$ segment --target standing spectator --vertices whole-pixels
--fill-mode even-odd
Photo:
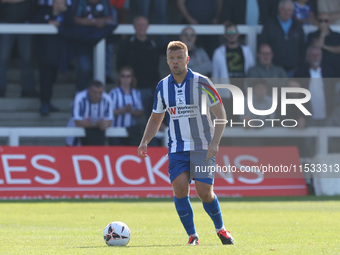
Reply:
[[[0,97],[5,97],[7,89],[7,66],[14,43],[17,42],[19,55],[20,55],[21,79],[21,87],[22,85],[21,97],[38,97],[38,93],[35,89],[35,85],[32,64],[32,36],[28,34],[0,34]],[[27,23],[32,13],[32,2],[29,0],[1,0],[0,5],[0,23],[7,23],[11,24],[16,23]]]
[[[292,77],[295,71],[299,64],[303,63],[304,56],[305,50],[305,37],[303,29],[301,24],[297,21],[292,18],[293,13],[294,9],[294,3],[290,0],[281,0],[278,7],[279,15],[275,19],[268,23],[264,25],[263,30],[261,37],[261,42],[269,44],[272,48],[274,55],[273,59],[273,63],[283,67],[287,73],[288,77]]]
[[[143,16],[147,18],[151,21],[152,19],[151,15],[149,15],[151,1],[153,2],[153,11],[155,12],[156,16],[156,23],[159,24],[167,24],[167,0],[140,0],[136,0],[137,8],[138,8],[137,13],[138,16]]]
[[[196,46],[196,35],[195,31],[192,27],[188,26],[183,29],[180,36],[180,40],[186,44],[190,58],[190,62],[188,63],[188,67],[191,69],[196,71],[206,76],[210,75],[212,71],[212,63],[208,55],[204,49]]]
[[[155,41],[149,38],[146,32],[149,24],[147,18],[140,16],[134,19],[134,28],[136,32],[135,35],[121,43],[117,58],[117,67],[119,71],[124,66],[131,66],[135,73],[138,84],[138,88],[141,92],[143,107],[146,113],[149,114],[152,110],[152,101],[154,89],[154,85],[159,81],[159,73],[158,69],[159,63],[159,58],[158,49]]]
[[[78,34],[83,34],[87,36],[95,35],[98,31],[97,30],[104,28],[113,23],[113,19],[112,8],[108,0],[78,0],[75,5],[74,9],[75,9],[74,21],[76,25],[74,32]],[[93,48],[94,44],[88,44],[83,42],[79,42],[76,49],[77,51],[78,67],[76,87],[78,91],[85,89],[88,85],[91,80],[92,76]]]
[[[213,65],[212,78],[225,78],[224,82],[230,82],[231,84],[239,86],[243,91],[244,89],[243,79],[239,79],[245,77],[248,71],[255,63],[254,58],[250,49],[248,46],[242,45],[239,42],[239,33],[237,28],[235,24],[226,21],[225,26],[225,32],[226,44],[219,47],[215,50],[212,61]],[[233,110],[231,93],[227,90],[224,90],[219,93],[223,99],[226,109],[228,109],[228,117],[232,118],[232,108]]]
[[[194,25],[199,24],[218,24],[218,0],[177,0],[178,7],[180,11],[184,18],[183,23],[188,24]],[[197,45],[203,47],[207,52],[210,57],[211,57],[214,50],[218,45],[218,37],[210,35],[208,36],[199,36],[197,41]]]
[[[318,3],[318,13],[329,13],[330,17],[330,24],[339,25],[340,25],[340,1],[338,0],[318,0],[317,5]]]
[[[112,110],[113,106],[111,98],[108,94],[104,92],[104,84],[98,81],[92,81],[88,89],[78,92],[75,96],[74,102],[73,103],[72,118],[76,126],[85,128],[86,133],[85,137],[81,138],[81,145],[105,145],[105,130],[112,125],[113,116],[113,112]]]
[[[52,95],[53,91],[53,87],[56,81],[58,73],[58,63],[60,52],[59,35],[35,35],[35,52],[37,59],[39,72],[40,94],[40,114],[43,116],[48,116],[50,112],[58,111],[60,110],[51,104]],[[39,23],[53,24],[58,28],[65,18],[65,13],[67,10],[67,5],[71,5],[70,1],[66,4],[66,0],[61,0],[47,1],[39,0],[34,18],[34,22]]]
[[[139,142],[142,136],[142,129],[137,127],[137,118],[143,115],[143,109],[141,97],[140,92],[136,88],[136,79],[134,75],[133,69],[130,67],[122,67],[119,72],[117,87],[113,89],[109,93],[112,99],[113,103],[113,109],[114,119],[112,125],[114,127],[123,127],[128,128],[128,132],[129,136],[125,138],[109,138],[109,145],[138,145]]]
[[[335,32],[331,30],[330,25],[330,13],[318,13],[318,27],[319,29],[315,32],[308,34],[308,44],[323,48],[322,49],[323,55],[323,64],[331,66],[337,74],[340,72],[340,64],[339,66],[340,58],[340,33]]]
[[[231,22],[235,24],[242,24],[253,25],[264,24],[272,18],[276,17],[277,13],[277,8],[279,0],[237,0],[239,1],[231,0],[219,0],[219,20],[222,24],[227,21]]]
[[[294,7],[293,18],[297,20],[303,24],[316,24],[315,15],[314,17],[314,12],[311,6],[308,2],[310,1],[308,0],[296,0],[294,3]]]
[[[142,16],[146,17],[152,24],[152,15],[149,15],[151,1],[153,2],[153,10],[156,15],[156,18],[155,23],[158,24],[167,24],[167,0],[140,0],[136,0],[138,11],[137,9],[137,14],[138,16]],[[168,36],[164,34],[159,36],[160,39],[159,44],[164,49],[168,42]]]

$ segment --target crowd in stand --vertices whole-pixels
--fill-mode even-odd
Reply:
[[[7,88],[6,69],[12,47],[16,40],[21,62],[21,71],[22,97],[40,97],[41,104],[40,112],[43,117],[59,109],[51,104],[53,86],[56,81],[58,73],[67,70],[73,58],[77,59],[77,76],[76,87],[77,93],[73,105],[73,125],[104,131],[109,126],[129,128],[130,139],[110,139],[109,143],[114,145],[129,144],[136,144],[139,136],[138,132],[144,124],[152,108],[153,94],[155,86],[160,79],[159,66],[160,58],[165,52],[165,48],[171,37],[166,34],[152,38],[146,33],[150,20],[158,24],[167,24],[169,15],[175,16],[167,10],[169,3],[165,0],[2,0],[0,6],[0,23],[47,23],[55,25],[59,30],[58,35],[18,35],[0,34],[0,97],[5,97]],[[333,112],[339,112],[340,98],[339,86],[336,82],[340,72],[340,34],[331,30],[330,25],[340,25],[340,1],[333,0],[177,0],[176,13],[180,18],[177,23],[188,24],[178,35],[177,39],[188,45],[190,60],[188,67],[213,79],[221,79],[236,85],[246,94],[248,86],[254,89],[254,106],[265,109],[270,108],[272,87],[283,86],[301,87],[309,89],[313,95],[308,106],[312,114],[309,118],[299,114],[296,109],[289,109],[287,114],[298,121],[298,127],[314,126],[337,125],[340,117]],[[104,84],[92,80],[93,59],[91,50],[101,38],[106,38],[106,82],[113,83],[117,86],[106,94]],[[258,37],[256,58],[248,46],[244,44],[238,30],[239,24],[252,25],[263,25],[263,30]],[[223,24],[225,28],[224,43],[220,45],[221,37],[216,35],[197,36],[192,26],[197,24]],[[118,24],[125,24],[131,21],[136,33],[132,36],[113,36],[112,32]],[[222,91],[221,95],[229,118],[236,118],[232,113],[232,97],[230,91]],[[39,92],[36,91],[32,65],[35,56],[39,73]],[[303,28],[304,24],[312,24],[317,27],[317,31],[305,35]],[[114,65],[118,76],[115,83],[111,73]],[[246,109],[244,120],[255,117]],[[136,8],[135,17],[131,17],[132,7]],[[82,144],[92,144],[83,139]],[[275,115],[265,117],[275,118]]]

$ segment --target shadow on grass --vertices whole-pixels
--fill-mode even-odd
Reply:
[[[120,249],[137,248],[160,248],[169,247],[173,247],[188,246],[184,244],[156,244],[154,245],[136,245],[118,246],[107,246],[103,245],[93,246],[84,246],[76,247],[74,248],[83,249],[90,249],[103,248],[107,247],[115,249]]]
[[[167,202],[173,203],[173,198],[125,198],[123,199],[120,198],[116,199],[62,199],[58,200],[54,199],[29,200],[0,200],[0,204],[5,203],[142,203],[146,202],[150,203]],[[299,201],[303,202],[320,201],[340,201],[340,196],[314,196],[311,195],[307,196],[302,196],[280,197],[239,197],[235,198],[227,197],[219,197],[220,202],[290,202]],[[191,198],[192,203],[201,201],[197,198]]]

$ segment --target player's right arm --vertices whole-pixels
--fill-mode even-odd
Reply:
[[[147,157],[147,145],[156,134],[158,131],[164,118],[165,112],[161,113],[156,113],[152,112],[145,129],[143,137],[138,148],[138,155],[141,157]]]

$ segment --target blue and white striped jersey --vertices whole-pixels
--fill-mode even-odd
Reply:
[[[102,95],[101,101],[98,103],[91,103],[89,95],[87,89],[77,93],[73,103],[72,116],[74,120],[84,120],[90,118],[92,122],[96,122],[100,119],[113,120],[113,113],[112,109],[113,105],[111,98],[105,91]]]
[[[172,74],[171,74],[160,81],[156,88],[154,101],[153,112],[156,113],[161,113],[166,112],[166,116],[169,129],[168,133],[169,137],[169,153],[198,150],[207,150],[212,138],[214,132],[209,109],[206,115],[201,114],[201,110],[202,94],[206,94],[208,107],[211,107],[219,103],[219,101],[215,87],[208,78],[198,73],[192,71],[189,69],[188,73],[182,84],[177,84]]]
[[[125,107],[130,104],[133,110],[143,110],[142,102],[141,97],[140,91],[133,89],[130,90],[130,94],[125,94],[121,87],[116,87],[109,92],[110,96],[112,99],[113,103],[113,107],[112,111]],[[136,118],[131,115],[133,114],[129,113],[123,113],[125,114],[115,115],[114,118],[112,125],[114,127],[128,127],[132,126],[136,124]]]

